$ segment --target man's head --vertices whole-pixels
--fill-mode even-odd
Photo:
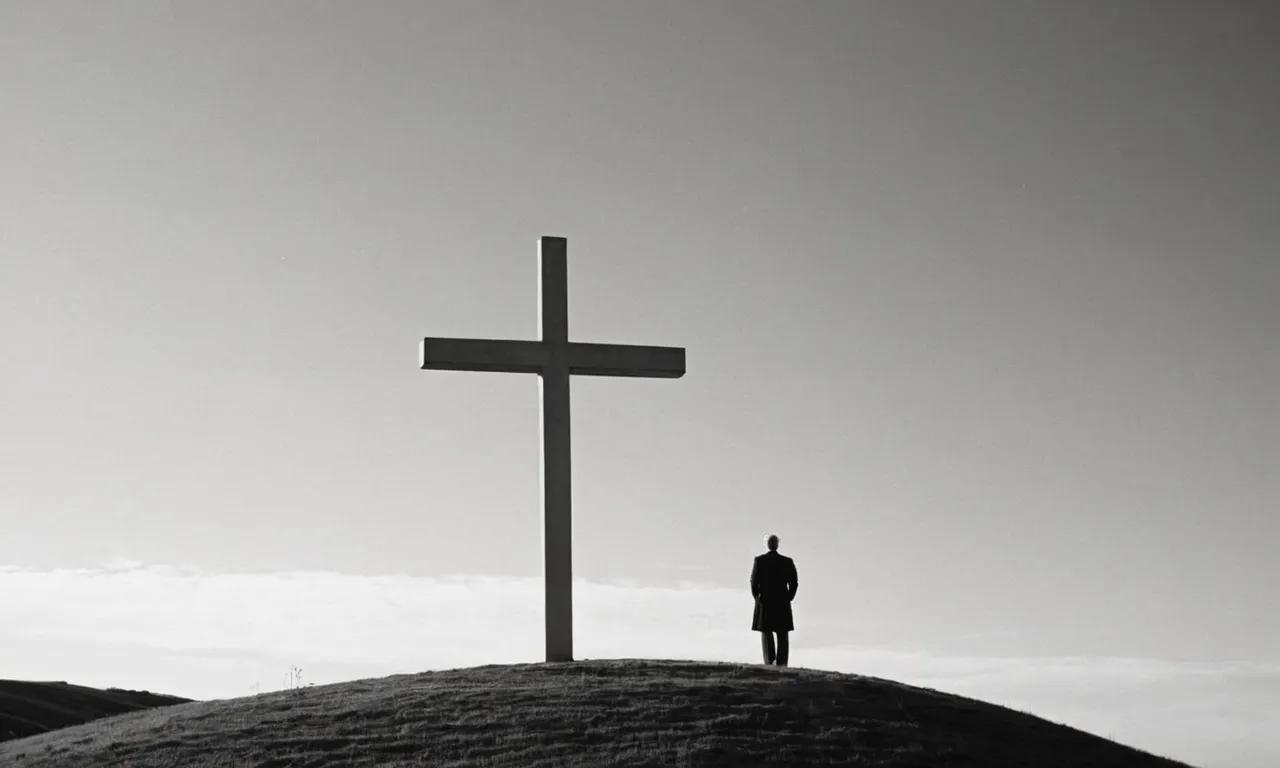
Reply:
[[[771,551],[777,551],[779,543],[779,539],[777,535],[769,535],[766,540],[767,547]]]

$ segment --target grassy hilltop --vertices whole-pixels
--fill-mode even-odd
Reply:
[[[340,766],[837,766],[1024,768],[1183,768],[1187,766],[1006,708],[879,679],[811,670],[681,661],[615,660],[496,666],[398,676],[269,693],[238,699],[182,704],[126,714],[0,744],[0,764],[17,768],[141,768],[151,766],[289,768]]]

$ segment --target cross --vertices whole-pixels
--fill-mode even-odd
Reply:
[[[568,330],[566,238],[543,236],[539,242],[539,341],[440,338],[426,337],[421,345],[421,369],[539,374],[540,395],[544,590],[546,661],[573,661],[570,410],[570,375],[680,378],[685,372],[685,348],[568,342]]]

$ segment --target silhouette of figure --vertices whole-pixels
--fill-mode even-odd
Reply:
[[[767,539],[768,552],[755,557],[750,581],[752,594],[755,600],[752,629],[762,633],[762,647],[764,664],[787,667],[789,654],[789,632],[794,629],[791,605],[798,588],[797,573],[793,560],[777,552],[779,540],[776,535],[770,535]],[[777,636],[776,653],[774,639],[775,632]]]

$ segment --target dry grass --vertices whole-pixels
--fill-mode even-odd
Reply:
[[[975,768],[1181,768],[1185,766],[1013,710],[880,679],[816,671],[700,662],[620,660],[485,667],[408,675],[284,691],[233,700],[191,703],[117,716],[0,745],[0,764],[17,768],[139,768],[143,766],[305,768],[336,766],[723,766],[971,766]]]

